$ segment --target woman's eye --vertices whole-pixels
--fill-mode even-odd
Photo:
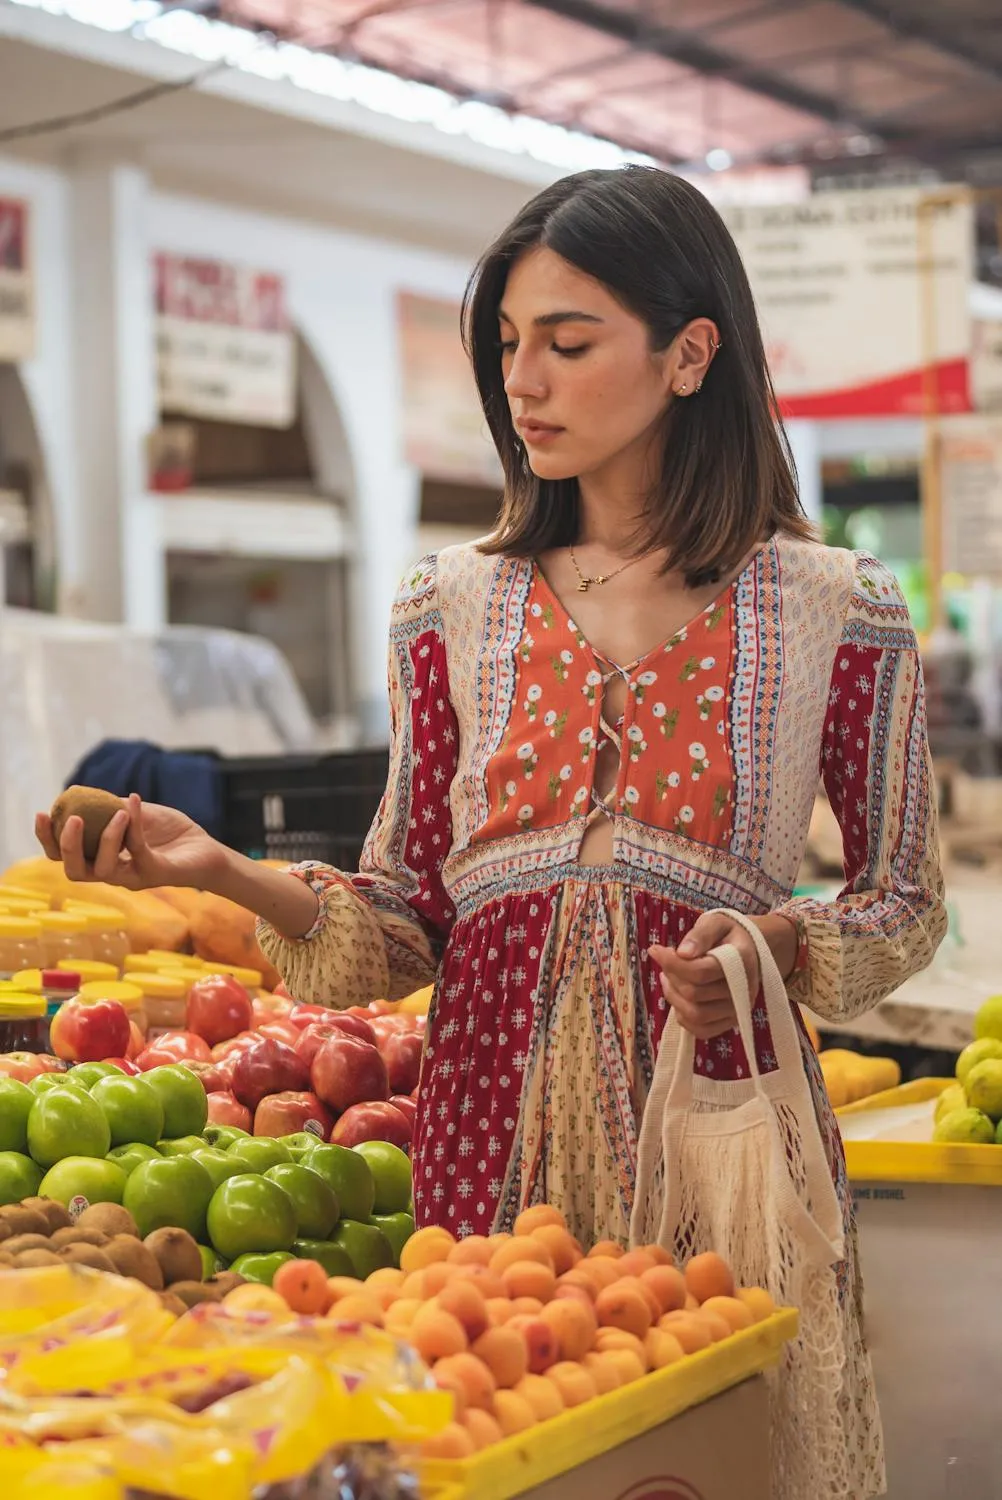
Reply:
[[[589,347],[588,345],[572,346],[561,346],[554,343],[552,350],[562,356],[568,358],[573,358],[578,357],[586,353]]]
[[[514,353],[517,346],[515,341],[500,341],[498,346],[501,353],[504,354]]]

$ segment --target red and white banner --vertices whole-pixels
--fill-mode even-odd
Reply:
[[[938,411],[952,413],[970,410],[969,371],[972,327],[967,298],[974,273],[973,209],[970,199],[957,192],[934,202],[926,189],[900,188],[817,194],[802,203],[722,208],[746,266],[762,322],[770,366],[784,416],[826,418],[916,415],[927,409],[927,395],[934,389]]]
[[[295,339],[286,308],[284,282],[280,276],[218,261],[159,254],[155,256],[159,403],[162,412],[266,426],[287,427],[294,421],[296,408]]]
[[[0,361],[13,362],[33,357],[35,342],[35,316],[30,237],[30,207],[25,201],[0,197]]]

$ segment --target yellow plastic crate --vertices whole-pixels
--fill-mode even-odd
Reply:
[[[850,1181],[928,1183],[974,1186],[1002,1186],[1002,1147],[995,1145],[940,1144],[930,1141],[850,1140],[843,1141]],[[926,1078],[913,1081],[836,1110],[837,1119],[843,1119],[935,1100],[956,1080],[949,1078]]]
[[[437,1498],[436,1484],[446,1488],[449,1500],[509,1500],[633,1439],[778,1363],[785,1343],[796,1337],[800,1317],[795,1309],[784,1309],[770,1318],[676,1364],[576,1408],[464,1460],[427,1460],[420,1466],[424,1489]]]

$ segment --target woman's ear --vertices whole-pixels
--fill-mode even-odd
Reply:
[[[671,383],[673,394],[684,397],[698,394],[721,343],[719,332],[715,323],[708,318],[700,318],[689,323],[678,336],[673,345],[674,354]]]

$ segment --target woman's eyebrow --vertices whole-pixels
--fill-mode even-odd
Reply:
[[[554,311],[540,315],[533,320],[535,326],[542,327],[551,327],[566,322],[583,322],[593,324],[600,324],[604,322],[604,318],[579,310]],[[498,314],[499,321],[504,321],[514,328],[515,324],[511,318],[503,309],[499,309]]]

